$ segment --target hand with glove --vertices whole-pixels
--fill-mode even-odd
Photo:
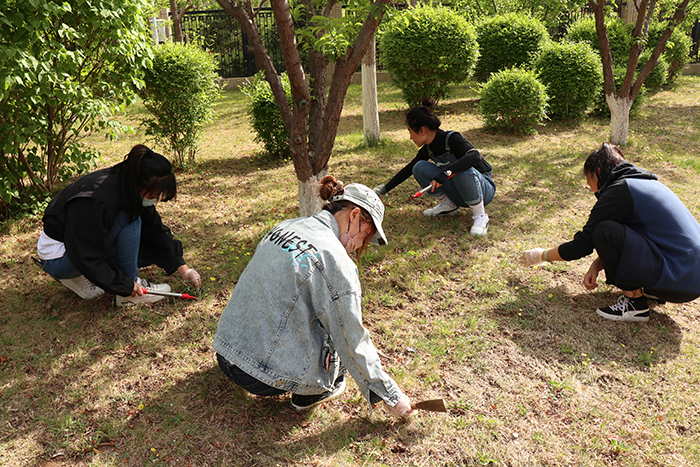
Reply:
[[[384,184],[380,184],[373,189],[375,193],[379,196],[383,196],[387,194],[387,192],[386,188]]]
[[[177,269],[180,273],[180,274],[183,281],[190,281],[195,285],[197,289],[200,289],[202,285],[201,277],[197,271],[184,265]]]
[[[541,248],[535,248],[533,249],[524,251],[520,259],[520,263],[525,266],[537,266],[542,265],[546,263],[544,256],[545,249]]]
[[[397,404],[392,407],[384,401],[384,408],[387,413],[394,417],[408,417],[414,414],[417,411],[411,407],[410,401],[408,397],[404,395]]]

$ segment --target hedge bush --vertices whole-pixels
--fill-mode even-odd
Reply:
[[[250,99],[250,105],[248,109],[248,114],[251,120],[251,124],[256,134],[255,141],[263,145],[265,154],[270,159],[283,159],[289,156],[290,150],[287,131],[282,120],[280,112],[269,84],[265,79],[264,72],[260,71],[239,87],[242,93]],[[289,102],[291,103],[291,90],[288,76],[285,72],[280,77]]]
[[[597,92],[603,81],[602,67],[598,54],[586,43],[561,42],[547,45],[534,65],[540,80],[546,87],[549,100],[550,117],[557,119],[571,119],[583,116],[593,103]]]
[[[526,134],[535,132],[535,127],[543,122],[547,117],[548,98],[545,86],[537,78],[533,70],[509,69],[495,73],[482,88],[480,106],[481,114],[488,128]]]
[[[632,33],[634,25],[623,21],[622,19],[616,17],[605,20],[611,49],[612,58],[615,65],[626,65],[629,57],[630,46],[632,42]],[[569,42],[586,42],[600,55],[595,23],[595,18],[591,17],[587,17],[577,21],[571,25],[565,37]]]
[[[379,43],[379,57],[383,65],[391,75],[393,83],[400,89],[406,103],[410,106],[420,105],[423,99],[429,97],[436,102],[448,95],[450,85],[461,82],[470,76],[478,58],[478,47],[474,27],[457,13],[447,7],[426,5],[408,9],[394,17],[382,26]]]
[[[476,29],[480,55],[475,72],[476,78],[481,81],[486,81],[492,73],[513,67],[528,68],[533,64],[544,46],[549,40],[549,35],[544,25],[539,20],[517,12],[490,17],[479,24]]]
[[[596,95],[593,107],[593,114],[602,117],[610,117],[610,109],[607,103],[603,84],[602,83]],[[613,71],[616,89],[620,89],[624,81],[626,70],[626,66],[616,66]],[[633,103],[630,112],[631,116],[636,112],[641,104],[645,100],[646,94],[646,87],[642,86],[637,97]]]
[[[690,61],[690,50],[692,46],[692,39],[687,30],[678,27],[674,29],[667,43],[666,48],[662,56],[668,64],[668,70],[666,80],[669,84],[674,82],[676,78],[680,75]],[[653,51],[659,41],[661,36],[666,28],[663,24],[656,23],[650,26],[646,50]]]
[[[176,167],[184,165],[186,156],[189,162],[194,162],[199,138],[204,124],[213,117],[213,104],[220,94],[220,86],[215,83],[217,65],[213,56],[192,44],[173,42],[154,46],[154,55],[152,66],[146,70],[144,79],[145,85],[139,94],[151,116],[142,120],[147,135],[153,136],[157,142],[165,145],[175,156],[173,163]]]

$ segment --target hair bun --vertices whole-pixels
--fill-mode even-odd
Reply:
[[[332,175],[327,175],[320,181],[319,186],[319,195],[322,199],[326,201],[330,201],[333,197],[344,192],[343,182],[335,179]]]

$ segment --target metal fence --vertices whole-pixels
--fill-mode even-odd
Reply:
[[[246,51],[249,44],[247,36],[243,32],[239,24],[234,18],[223,10],[205,10],[201,11],[192,11],[185,14],[182,20],[182,29],[187,41],[194,40],[202,44],[205,49],[217,54],[219,66],[218,73],[222,78],[245,77],[252,76],[257,71],[254,55]],[[256,15],[255,22],[263,42],[270,54],[276,68],[280,72],[285,71],[277,30],[272,11],[268,9],[263,9]]]
[[[235,19],[223,10],[204,10],[202,11],[192,11],[185,14],[182,20],[182,28],[187,40],[195,40],[202,44],[206,49],[217,54],[219,66],[218,73],[223,78],[246,77],[252,76],[257,70],[253,54],[247,52],[248,40]],[[256,16],[255,21],[262,40],[268,51],[278,72],[282,72],[286,69],[283,61],[277,29],[271,9],[262,9]],[[552,32],[553,36],[563,36],[569,24],[583,16],[590,14],[585,8],[578,11],[569,12],[561,17],[560,29]],[[693,44],[700,40],[700,22],[696,22],[692,30]],[[694,63],[700,62],[699,54],[696,50],[694,56],[690,59]],[[378,70],[382,66],[378,62]]]

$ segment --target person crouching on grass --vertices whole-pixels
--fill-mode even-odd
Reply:
[[[494,198],[496,187],[491,177],[492,168],[475,147],[460,132],[440,130],[441,120],[431,111],[435,104],[431,99],[425,99],[421,105],[411,109],[406,116],[406,122],[411,140],[420,148],[416,156],[389,181],[374,188],[378,195],[383,196],[413,175],[421,187],[430,186],[427,195],[437,198],[438,204],[432,208],[424,210],[423,214],[429,217],[457,214],[459,207],[470,207],[473,223],[470,231],[470,235],[487,236],[489,217],[484,209]]]
[[[296,411],[306,410],[337,397],[344,391],[346,370],[352,375],[365,398],[373,405],[384,400],[385,408],[392,416],[407,416],[413,414],[409,399],[383,369],[368,331],[362,324],[361,293],[358,270],[349,254],[356,250],[358,259],[369,244],[386,245],[387,241],[381,226],[385,209],[378,196],[368,187],[358,184],[344,185],[327,175],[321,182],[319,196],[329,203],[315,215],[283,221],[266,234],[260,242],[252,259],[243,272],[219,320],[213,345],[220,368],[227,377],[250,393],[260,396],[276,396],[291,392],[290,407]]]
[[[626,161],[619,148],[605,142],[599,150],[590,154],[584,164],[585,177],[597,200],[583,229],[574,235],[573,240],[550,249],[535,248],[524,252],[521,258],[523,264],[529,266],[541,265],[549,261],[568,261],[584,257],[596,250],[598,256],[592,263],[584,278],[584,286],[589,290],[596,289],[599,271],[605,270],[606,282],[621,289],[623,293],[615,304],[597,309],[596,313],[604,318],[621,321],[648,321],[650,313],[647,298],[679,303],[691,301],[700,296],[700,225],[679,198],[668,188],[658,181],[657,176]]]
[[[156,209],[159,201],[165,202],[176,197],[176,181],[168,159],[139,143],[133,147],[123,161],[111,167],[95,171],[76,180],[61,191],[51,200],[43,216],[43,229],[37,243],[37,251],[43,270],[83,299],[93,299],[107,292],[116,295],[117,307],[161,300],[162,296],[143,293],[143,289],[154,292],[170,292],[171,288],[168,284],[154,284],[139,275],[139,269],[154,264],[164,269],[167,274],[178,272],[183,280],[192,282],[197,288],[201,287],[201,276],[184,262],[182,243],[173,238],[170,229],[164,225]]]

